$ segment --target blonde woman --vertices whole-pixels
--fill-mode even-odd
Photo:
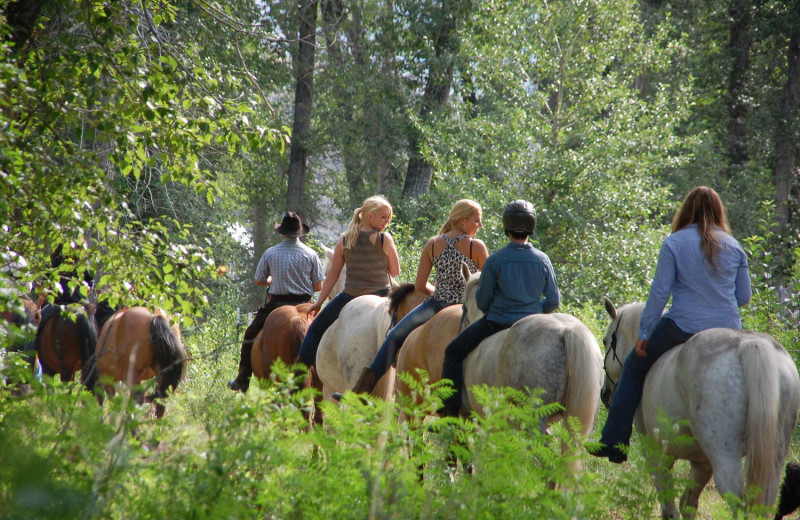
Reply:
[[[342,309],[348,302],[361,295],[371,294],[386,296],[390,290],[391,277],[397,276],[400,271],[399,256],[392,237],[384,231],[391,220],[393,213],[391,204],[382,196],[373,196],[366,199],[361,206],[354,211],[352,219],[347,229],[337,242],[329,271],[317,300],[308,311],[309,315],[319,313],[311,324],[303,341],[298,355],[301,362],[310,367],[315,364],[317,349],[324,333],[338,317]],[[322,304],[327,298],[338,280],[345,264],[347,265],[347,274],[343,291],[336,296],[320,311]]]
[[[466,282],[462,270],[462,264],[467,266],[471,274],[480,270],[488,256],[488,251],[483,241],[473,238],[482,225],[482,208],[476,201],[463,199],[456,202],[452,207],[447,221],[440,230],[438,235],[429,239],[423,248],[415,282],[415,289],[431,296],[414,309],[393,328],[389,332],[371,365],[364,368],[360,377],[352,391],[357,393],[370,392],[392,364],[405,339],[412,331],[426,322],[442,309],[448,306],[461,303]],[[436,267],[436,285],[432,285],[428,282],[433,266]],[[340,394],[334,394],[334,398],[340,398]]]

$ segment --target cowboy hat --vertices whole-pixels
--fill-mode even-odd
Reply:
[[[286,212],[280,224],[275,224],[274,228],[276,232],[287,237],[299,237],[309,233],[309,227],[301,221],[302,220],[298,214],[294,212]]]

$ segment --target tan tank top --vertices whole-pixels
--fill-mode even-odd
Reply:
[[[379,235],[375,243],[371,243],[370,236],[378,230],[368,231],[359,231],[355,245],[351,248],[345,246],[343,254],[347,268],[344,292],[352,296],[359,296],[390,288],[390,280],[388,272],[388,258],[383,250],[383,237]]]

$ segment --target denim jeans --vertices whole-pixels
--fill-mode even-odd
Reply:
[[[310,367],[316,363],[316,354],[322,337],[324,333],[334,322],[338,318],[341,311],[344,306],[356,297],[341,292],[322,308],[312,322],[300,347],[298,355],[301,362]]]
[[[662,355],[674,347],[686,342],[693,335],[682,330],[669,318],[661,318],[654,329],[646,347],[646,355],[642,357],[636,354],[635,350],[631,351],[625,360],[619,382],[609,410],[607,419],[602,431],[600,442],[611,447],[621,444],[628,445],[631,437],[634,417],[642,396],[645,377],[652,366]]]
[[[393,363],[398,351],[402,346],[405,340],[412,331],[425,323],[429,320],[438,312],[448,305],[432,298],[428,298],[422,303],[416,307],[389,331],[379,350],[370,366],[371,370],[379,377],[383,376]]]
[[[461,393],[464,382],[463,371],[464,360],[480,343],[484,339],[498,332],[511,327],[512,323],[506,324],[501,324],[482,317],[467,327],[446,347],[442,370],[442,379],[450,379],[456,392],[444,401],[444,407],[453,413],[457,412],[461,402]]]

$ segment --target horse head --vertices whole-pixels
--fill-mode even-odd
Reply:
[[[622,370],[622,365],[626,357],[634,347],[639,330],[639,319],[644,308],[644,303],[626,304],[617,309],[608,298],[604,298],[605,309],[611,318],[604,337],[603,342],[605,352],[604,369],[606,375],[601,396],[602,402],[608,407],[610,403]]]

